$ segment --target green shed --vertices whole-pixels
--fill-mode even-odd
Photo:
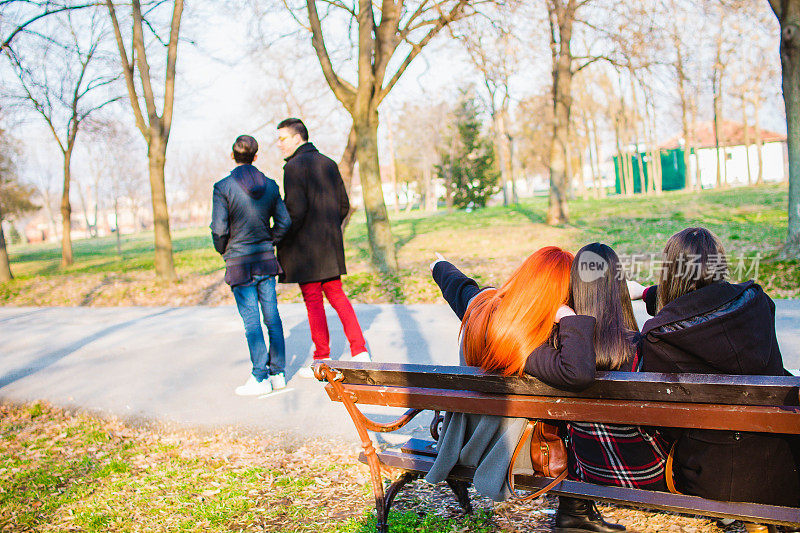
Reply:
[[[666,191],[684,189],[686,182],[686,169],[684,161],[684,152],[682,148],[668,150],[660,150],[662,170],[662,190]],[[641,169],[643,161],[647,163],[648,153],[640,152],[633,156],[632,164],[634,193],[641,193],[643,189],[642,185],[649,186],[649,178],[648,174],[649,166],[645,165],[643,173]],[[615,189],[617,194],[621,194],[622,190],[620,182],[621,177],[619,157],[614,156],[615,177]]]

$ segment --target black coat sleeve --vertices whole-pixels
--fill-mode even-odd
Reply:
[[[558,345],[556,349],[548,343],[537,348],[528,356],[525,366],[525,372],[556,388],[573,391],[579,391],[586,388],[594,382],[596,370],[596,357],[593,342],[596,319],[590,316],[577,315],[562,318],[559,324]]]
[[[217,252],[221,254],[225,252],[230,235],[228,201],[218,185],[215,184],[213,189],[212,206],[212,219],[210,227],[212,235],[212,241]]]
[[[291,219],[284,202],[281,198],[276,185],[276,198],[272,213],[272,227],[270,228],[271,238],[273,244],[279,243],[289,231],[291,224]]]
[[[657,300],[657,284],[646,288],[643,297],[646,307],[647,313],[651,316],[655,316],[656,312]]]
[[[286,164],[284,168],[284,181],[285,205],[291,220],[291,224],[290,229],[284,238],[289,238],[297,232],[303,225],[308,208],[308,201],[304,171],[299,165]]]
[[[462,273],[461,271],[448,261],[440,261],[434,265],[432,273],[433,278],[442,292],[443,297],[448,303],[459,319],[462,320],[471,299],[481,290],[475,281]]]
[[[334,169],[336,188],[338,199],[340,224],[343,222],[350,210],[350,205],[348,195],[343,180],[339,171],[338,166],[334,165]]]

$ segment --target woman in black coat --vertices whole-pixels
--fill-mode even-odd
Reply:
[[[643,296],[649,313],[655,316],[644,324],[640,344],[643,372],[694,373],[748,375],[786,375],[775,332],[775,305],[754,281],[734,285],[726,281],[727,265],[723,248],[718,238],[707,229],[697,227],[686,229],[672,236],[666,244],[659,284],[644,291]],[[663,428],[662,432],[674,445],[674,483],[679,492],[718,500],[751,502],[795,507],[800,505],[800,477],[798,473],[798,440],[792,436],[712,430]]]

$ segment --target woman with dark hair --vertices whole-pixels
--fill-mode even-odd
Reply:
[[[624,273],[617,255],[608,245],[592,242],[578,251],[571,265],[569,305],[577,314],[595,318],[582,332],[589,342],[570,346],[547,344],[535,349],[526,360],[526,372],[557,388],[575,389],[576,383],[592,383],[596,370],[637,371],[639,366],[636,345],[638,331]],[[668,447],[658,435],[649,433],[638,426],[579,422],[567,422],[567,429],[570,474],[572,478],[597,484],[663,491],[667,490],[664,473]],[[594,512],[594,506],[588,501],[559,496],[559,516],[564,527],[572,526],[575,531],[604,531],[589,528],[582,518]],[[590,367],[581,366],[584,374],[576,379],[574,375],[564,371],[575,367],[575,361],[589,362]]]
[[[786,375],[775,332],[775,304],[753,280],[738,284],[726,282],[727,264],[723,246],[715,234],[705,228],[693,227],[679,232],[668,239],[664,249],[662,269],[658,285],[638,292],[634,297],[643,297],[649,313],[655,316],[644,324],[639,345],[643,371],[673,373],[695,373],[749,375]],[[673,476],[675,487],[680,492],[724,501],[742,501],[795,507],[800,505],[800,479],[796,462],[799,453],[796,437],[712,430],[664,428],[660,431],[673,443],[674,465]]]

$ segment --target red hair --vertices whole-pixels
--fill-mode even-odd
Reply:
[[[549,246],[533,252],[499,289],[486,289],[473,298],[462,320],[463,348],[466,364],[509,375],[522,373],[526,359],[534,349],[548,341],[553,328],[555,315],[559,307],[566,303],[569,291],[570,271],[573,255],[555,246]]]

